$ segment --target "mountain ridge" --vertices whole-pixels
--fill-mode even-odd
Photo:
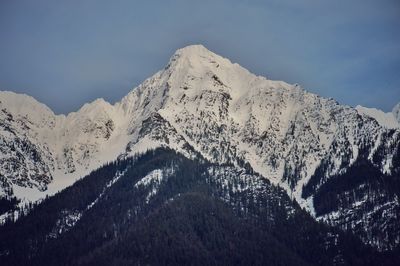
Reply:
[[[374,108],[370,108],[359,105],[358,104],[355,108],[361,115],[365,115],[375,119],[379,124],[390,129],[393,129],[400,128],[400,117],[398,113],[398,109],[400,108],[400,103],[395,106],[394,107],[392,111],[386,113],[381,110]]]
[[[354,164],[366,160],[379,175],[397,177],[400,172],[399,159],[400,130],[384,128],[372,117],[360,115],[356,109],[306,91],[298,85],[291,85],[282,81],[274,81],[252,74],[241,66],[211,52],[199,44],[177,50],[165,68],[147,79],[118,102],[112,105],[103,100],[96,100],[65,116],[56,116],[49,119],[32,119],[23,115],[15,114],[5,108],[0,115],[3,155],[1,176],[5,194],[12,196],[30,195],[23,188],[30,187],[35,191],[44,191],[27,200],[35,200],[50,192],[54,193],[108,161],[163,146],[172,148],[190,158],[197,152],[213,163],[232,163],[237,165],[248,162],[254,170],[267,178],[273,183],[282,187],[304,208],[316,217],[314,196],[337,176],[343,176]],[[368,207],[369,201],[360,202],[361,195],[338,207],[346,209],[339,214],[338,224],[349,215],[347,211],[356,206]],[[372,211],[376,213],[382,210],[387,202],[392,202],[390,209],[395,213],[400,201],[394,195],[385,195],[383,202]],[[387,245],[370,237],[362,240],[377,245]],[[346,187],[346,192],[354,191],[357,187]],[[366,219],[364,212],[357,220]],[[398,244],[400,236],[393,241]],[[308,192],[303,194],[305,186]],[[43,124],[43,120],[51,122]]]

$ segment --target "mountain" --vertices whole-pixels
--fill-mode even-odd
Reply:
[[[89,104],[85,104],[77,113],[71,113],[67,116],[54,114],[51,110],[31,97],[10,92],[0,92],[0,99],[1,115],[0,121],[1,155],[0,164],[1,189],[3,195],[15,196],[19,199],[36,200],[44,197],[47,193],[51,194],[71,184],[78,178],[98,167],[108,160],[114,160],[124,148],[125,143],[121,135],[112,135],[113,130],[118,130],[120,126],[120,117],[114,107],[102,100],[97,100]]]
[[[395,262],[393,254],[381,254],[364,245],[354,237],[337,229],[318,223],[295,202],[290,199],[284,190],[273,185],[265,178],[253,172],[251,168],[242,168],[227,164],[223,165],[211,163],[200,156],[189,159],[169,149],[159,148],[128,159],[121,159],[100,168],[55,196],[47,199],[33,209],[29,215],[21,217],[16,223],[10,223],[0,228],[0,255],[3,265],[162,265],[168,264],[213,265],[251,264],[264,265],[375,265],[379,263],[390,264]]]
[[[9,92],[1,92],[0,136],[1,140],[0,178],[3,197],[1,204],[3,212],[11,211],[18,202],[20,206],[26,201],[40,199],[70,185],[107,162],[126,158],[156,147],[167,147],[191,159],[201,156],[211,163],[221,165],[228,164],[239,168],[247,165],[274,185],[280,187],[315,219],[328,225],[353,232],[366,244],[371,245],[380,251],[397,249],[400,242],[400,206],[399,202],[400,186],[400,129],[383,126],[376,118],[363,114],[353,108],[308,92],[299,86],[254,75],[239,65],[211,52],[201,45],[192,45],[176,51],[165,68],[149,78],[114,105],[99,99],[83,106],[78,112],[66,115],[55,115],[46,107],[30,97]]]

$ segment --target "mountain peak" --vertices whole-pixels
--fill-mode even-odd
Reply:
[[[56,115],[53,112],[49,107],[44,104],[39,102],[34,98],[28,95],[24,94],[17,93],[9,91],[0,91],[0,110],[8,112],[21,117],[24,117],[32,122],[39,124],[45,123],[45,120],[48,120]]]
[[[246,69],[236,63],[232,63],[229,59],[223,57],[209,50],[202,45],[190,45],[177,50],[171,58],[166,68],[165,67],[169,87],[175,90],[178,89],[179,98],[183,92],[179,88],[197,89],[184,92],[185,95],[192,94],[192,92],[201,93],[200,91],[205,89],[214,91],[227,90],[235,91],[239,94],[244,93],[249,86],[250,83],[257,79],[257,76],[251,73]]]
[[[31,96],[27,95],[28,94],[17,93],[10,91],[0,91],[0,105],[3,107],[10,109],[14,109],[18,112],[21,110],[29,109],[27,110],[32,111],[32,108],[37,109],[42,109],[47,111],[45,112],[49,112],[52,113],[52,112],[49,107],[48,108],[45,104],[41,103]]]
[[[110,108],[112,105],[103,98],[97,98],[91,102],[87,103],[84,104],[78,112],[86,112],[94,110],[104,109],[106,108]]]
[[[177,54],[184,54],[189,55],[202,54],[213,53],[204,46],[200,44],[192,44],[194,45],[189,45],[179,49],[174,53]]]
[[[239,69],[248,73],[250,72],[238,64],[232,62],[228,59],[215,53],[204,46],[200,44],[191,45],[178,49],[173,55],[170,59],[169,63],[167,67],[173,66],[177,66],[193,68],[199,68],[210,67],[214,69],[219,68],[219,69],[234,68]]]
[[[175,51],[174,55],[171,57],[176,59],[179,58],[186,58],[193,61],[194,60],[225,60],[230,62],[229,60],[220,56],[214,52],[208,49],[204,46],[200,44],[196,44],[192,45],[189,45],[179,49]]]

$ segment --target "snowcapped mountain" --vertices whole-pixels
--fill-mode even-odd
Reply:
[[[197,153],[215,163],[232,163],[238,166],[249,163],[254,170],[275,184],[282,187],[316,218],[339,227],[356,231],[363,241],[382,249],[392,249],[400,243],[400,229],[397,221],[400,217],[398,191],[387,190],[386,179],[398,185],[400,170],[400,129],[382,124],[381,115],[361,107],[355,109],[308,92],[299,86],[254,75],[239,65],[211,52],[201,45],[192,45],[179,50],[172,56],[167,66],[134,89],[119,102],[112,105],[100,99],[85,105],[79,111],[66,115],[56,115],[48,108],[28,96],[5,92],[0,92],[0,144],[1,154],[0,163],[1,193],[10,197],[14,195],[20,199],[35,200],[62,189],[106,162],[161,146],[169,147],[190,158]],[[361,165],[371,170],[366,176],[363,172],[352,174]]]
[[[124,148],[126,141],[122,138],[115,139],[116,135],[111,133],[115,130],[120,130],[121,124],[120,117],[114,107],[103,100],[97,100],[89,104],[85,104],[77,113],[71,113],[67,116],[54,114],[51,110],[31,97],[10,92],[0,92],[1,119],[0,130],[1,145],[0,174],[2,181],[3,194],[10,196],[14,195],[20,199],[35,200],[44,197],[47,193],[51,194],[71,184],[79,177],[98,167],[108,160],[114,160]]]

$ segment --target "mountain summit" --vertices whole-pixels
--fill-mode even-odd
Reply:
[[[222,164],[228,163],[239,167],[246,164],[273,184],[281,186],[294,199],[314,217],[331,225],[355,231],[364,242],[375,246],[382,250],[394,248],[400,241],[400,230],[396,222],[400,217],[398,192],[386,188],[391,181],[398,185],[400,170],[400,130],[385,127],[369,116],[361,114],[355,109],[308,92],[299,86],[254,75],[239,65],[211,52],[201,45],[192,45],[176,51],[165,68],[149,78],[113,106],[102,99],[86,104],[77,112],[66,115],[56,115],[48,108],[30,97],[9,92],[0,92],[0,194],[9,199],[15,197],[23,202],[40,199],[66,187],[105,163],[120,158],[125,158],[157,147],[167,147],[176,151],[188,158],[195,158],[198,154],[213,163]],[[388,214],[392,220],[386,223]]]

